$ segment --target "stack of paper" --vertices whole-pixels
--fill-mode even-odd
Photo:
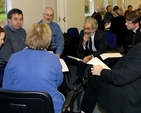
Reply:
[[[119,53],[104,53],[99,56],[104,60],[108,58],[119,58],[123,56],[124,55],[122,55]]]
[[[87,64],[96,65],[100,65],[105,69],[110,69],[107,65],[102,62],[99,58],[95,57],[93,58],[89,61],[88,60]]]

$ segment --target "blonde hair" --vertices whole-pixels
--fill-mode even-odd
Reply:
[[[51,31],[49,27],[46,23],[42,23],[40,24],[34,23],[36,24],[33,24],[31,28],[27,34],[26,38],[26,42],[24,43],[26,43],[28,48],[33,49],[42,50],[47,49],[50,44],[51,40]]]
[[[91,24],[93,29],[95,28],[96,30],[98,27],[98,25],[97,20],[89,16],[85,18],[85,24],[87,22]]]

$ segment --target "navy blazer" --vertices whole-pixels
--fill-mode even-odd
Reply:
[[[140,113],[141,111],[141,67],[141,43],[132,48],[123,58],[122,57],[113,68],[111,71],[104,69],[101,73],[101,80],[107,83],[103,89],[102,88],[99,94],[99,98],[98,102],[101,107],[108,113]]]

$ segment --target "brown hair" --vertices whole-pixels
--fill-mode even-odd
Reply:
[[[3,32],[5,33],[4,29],[0,26],[0,33]]]
[[[26,42],[24,43],[26,43],[28,48],[33,49],[42,50],[47,49],[50,44],[51,40],[51,31],[48,25],[46,23],[36,24],[38,23],[34,24],[33,25],[32,27],[27,34],[26,38]]]

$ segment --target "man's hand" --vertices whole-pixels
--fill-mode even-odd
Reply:
[[[87,45],[86,44],[89,39],[89,35],[88,34],[84,34],[83,39],[83,45]]]
[[[89,55],[85,57],[84,57],[82,61],[83,63],[87,63],[92,57],[93,56]]]
[[[56,54],[59,59],[60,59],[60,54]]]
[[[93,66],[91,69],[92,76],[93,75],[101,76],[100,75],[100,74],[103,69],[104,68],[100,65],[95,65],[97,66]]]

